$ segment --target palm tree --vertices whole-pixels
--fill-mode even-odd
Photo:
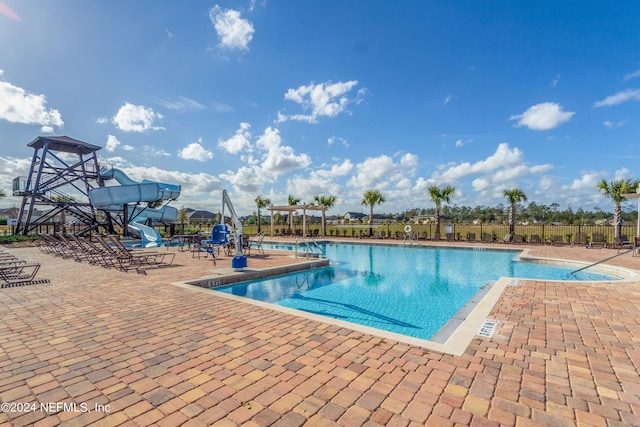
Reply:
[[[612,180],[607,182],[604,178],[598,183],[597,187],[607,198],[611,198],[615,202],[614,210],[615,238],[618,238],[621,233],[622,221],[621,203],[626,200],[623,194],[628,193],[635,193],[639,184],[639,180],[624,179],[626,180]]]
[[[431,200],[434,202],[436,208],[435,215],[436,224],[435,239],[438,240],[440,239],[440,225],[441,219],[440,215],[441,205],[442,202],[449,203],[452,195],[455,193],[455,188],[448,185],[440,187],[433,185],[428,188]]]
[[[322,218],[323,230],[327,229],[326,228],[326,210],[330,208],[335,204],[336,200],[336,196],[332,195],[327,196],[321,195],[315,195],[313,199],[315,203],[319,205],[324,206],[326,209],[322,211]],[[324,233],[323,236],[324,238]]]
[[[365,191],[363,195],[362,205],[368,206],[370,207],[369,226],[369,235],[372,236],[373,234],[372,228],[373,220],[373,209],[375,205],[385,202],[385,200],[379,190],[374,189]]]
[[[301,201],[301,199],[290,195],[288,195],[288,204],[289,206],[293,206],[298,205]],[[292,232],[293,216],[293,211],[290,211],[288,217],[288,226],[290,234]]]
[[[527,201],[527,197],[521,189],[517,189],[505,190],[503,194],[507,199],[510,205],[509,210],[509,232],[513,235],[515,230],[516,208],[516,204],[525,201]]]
[[[261,231],[261,224],[260,209],[270,206],[271,206],[271,200],[268,198],[258,195],[255,200],[255,202],[257,206],[257,213],[258,229],[258,233],[262,232]]]

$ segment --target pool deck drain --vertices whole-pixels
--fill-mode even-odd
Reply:
[[[178,252],[175,267],[149,270],[147,276],[108,270],[39,253],[35,248],[4,248],[15,255],[44,264],[38,275],[51,281],[48,285],[0,289],[0,315],[4,321],[0,336],[0,402],[72,402],[109,407],[109,411],[0,412],[0,425],[97,425],[257,425],[369,425],[591,425],[614,426],[640,425],[640,279],[597,283],[522,280],[519,286],[505,286],[495,306],[468,331],[474,336],[460,357],[445,353],[228,299],[195,287],[181,289],[169,283],[210,276],[216,272],[210,261],[199,260]],[[595,262],[612,254],[612,250],[540,246],[528,248],[536,257]],[[626,255],[606,263],[634,271],[640,264],[639,258]],[[477,337],[478,327],[486,319],[499,320],[492,338]],[[248,258],[252,270],[282,261],[274,255]],[[501,245],[516,250],[527,246]]]

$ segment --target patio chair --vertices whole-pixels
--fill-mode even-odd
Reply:
[[[497,242],[502,243],[510,243],[512,239],[512,235],[510,234],[506,234],[502,239]]]
[[[248,247],[250,251],[253,247],[259,251],[263,254],[264,254],[264,250],[262,246],[263,241],[264,237],[264,233],[261,232],[252,238],[248,239]]]
[[[225,248],[229,245],[230,241],[231,230],[229,228],[226,224],[215,224],[212,230],[210,239],[204,240],[201,242],[203,246],[206,246],[210,248],[216,248],[219,255],[220,248]]]

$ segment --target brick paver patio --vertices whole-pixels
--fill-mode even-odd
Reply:
[[[200,426],[219,425],[290,426],[461,425],[484,426],[640,426],[640,281],[611,283],[563,283],[528,280],[507,288],[490,315],[500,322],[492,338],[475,338],[461,357],[443,354],[356,331],[224,298],[211,293],[175,287],[170,283],[212,274],[212,261],[193,259],[189,253],[177,253],[175,267],[149,270],[146,275],[120,272],[41,254],[36,248],[3,248],[19,257],[43,263],[39,276],[49,278],[52,283],[0,290],[0,399],[2,403],[1,424],[20,426],[118,426]],[[536,256],[595,261],[617,253],[613,250],[542,246],[530,248]],[[251,267],[292,262],[291,258],[272,255],[248,258]],[[640,259],[627,254],[607,262],[636,269]],[[218,265],[230,264],[228,258]]]

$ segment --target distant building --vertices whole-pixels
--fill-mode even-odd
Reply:
[[[362,219],[368,216],[367,215],[359,212],[347,212],[343,217],[344,222],[346,223],[358,221],[364,220]]]
[[[191,224],[196,223],[216,223],[217,217],[219,215],[209,211],[203,210],[187,210],[187,223]]]

